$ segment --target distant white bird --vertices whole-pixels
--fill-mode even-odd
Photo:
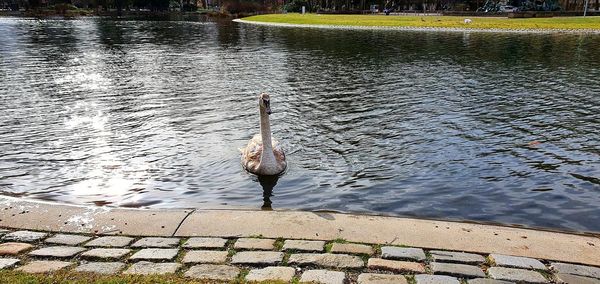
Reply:
[[[465,20],[464,18],[464,23],[467,24],[473,23],[472,22],[472,20],[467,18]]]

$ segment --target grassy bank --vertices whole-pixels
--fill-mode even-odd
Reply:
[[[252,16],[243,19],[248,21],[295,24],[322,25],[353,26],[409,27],[428,28],[460,28],[483,29],[514,29],[518,30],[533,29],[539,30],[543,29],[580,30],[584,29],[589,30],[600,30],[600,17],[566,17],[544,18],[523,18],[511,19],[504,17],[473,17],[451,16],[412,16],[358,15],[330,15],[289,13],[287,14],[272,14]],[[471,23],[465,24],[463,20],[467,18],[472,19]]]
[[[0,274],[0,283],[29,284],[124,284],[135,283],[144,284],[157,283],[172,284],[179,283],[183,284],[202,283],[208,283],[206,282],[202,282],[194,281],[173,275],[156,275],[152,276],[130,275],[112,275],[106,276],[95,274],[90,274],[76,273],[61,271],[50,274],[30,274],[14,271],[2,271]]]

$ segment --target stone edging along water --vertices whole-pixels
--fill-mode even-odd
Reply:
[[[508,29],[488,29],[466,28],[452,28],[430,27],[415,27],[381,26],[359,26],[337,25],[324,25],[302,24],[279,23],[267,22],[251,21],[240,19],[234,19],[233,22],[256,25],[293,28],[307,28],[326,29],[349,30],[360,30],[405,31],[430,32],[466,32],[489,33],[497,33],[538,34],[551,34],[555,33],[576,34],[600,34],[600,30],[588,29]]]
[[[338,239],[359,243],[387,245],[403,245],[423,248],[483,253],[494,253],[600,266],[600,237],[589,235],[582,235],[489,225],[392,217],[331,213],[291,211],[215,210],[177,209],[168,210],[134,209],[76,206],[26,200],[10,197],[0,197],[0,227],[18,229],[84,234],[107,235],[192,237],[196,236],[233,238],[259,236],[266,238],[276,238],[332,241]]]

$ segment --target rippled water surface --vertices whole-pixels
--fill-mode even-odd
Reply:
[[[0,190],[1,194],[71,203],[154,208],[242,206],[326,210],[496,222],[600,232],[600,35],[460,33],[320,30],[248,26],[229,22],[121,21],[105,19],[67,20],[39,20],[0,18]],[[272,93],[272,131],[286,149],[290,167],[273,188],[273,181],[261,183],[241,169],[239,151],[258,130],[257,93]]]

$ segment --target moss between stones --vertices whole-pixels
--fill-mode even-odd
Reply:
[[[406,277],[408,283],[411,284],[416,284],[416,280],[414,276],[415,275],[408,275],[404,276]]]
[[[546,270],[536,269],[533,271],[537,271],[538,272],[548,280],[550,281],[554,281],[555,280],[553,274]]]
[[[281,251],[283,248],[285,240],[283,238],[279,238],[277,239],[276,239],[274,243],[274,247],[276,251]]]
[[[332,249],[333,244],[334,243],[330,242],[326,244],[324,248],[325,248],[325,252],[327,253],[330,253]]]

